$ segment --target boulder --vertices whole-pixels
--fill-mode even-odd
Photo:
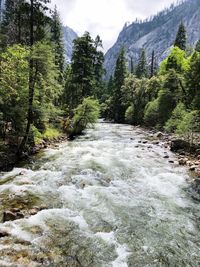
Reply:
[[[178,162],[179,162],[179,165],[186,165],[188,160],[187,158],[180,158]]]
[[[190,149],[190,145],[189,142],[185,141],[181,139],[175,139],[171,141],[171,151],[176,152],[180,150],[188,150]]]
[[[155,137],[157,138],[161,138],[165,135],[161,132],[159,132],[155,134]]]
[[[12,221],[19,219],[20,219],[24,218],[24,214],[20,212],[15,212],[17,213],[10,211],[4,211],[3,216],[3,222]]]
[[[3,214],[3,222],[12,221],[16,220],[17,218],[16,214],[10,211],[5,211]]]
[[[193,165],[190,167],[190,171],[195,171],[196,167],[197,166]]]
[[[169,157],[170,156],[166,155],[162,158],[168,159]]]
[[[0,238],[6,237],[9,236],[9,235],[10,234],[5,231],[0,231]]]
[[[158,145],[160,142],[157,140],[153,140],[155,141],[152,141],[153,146],[154,145]]]

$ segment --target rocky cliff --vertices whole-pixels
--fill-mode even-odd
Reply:
[[[115,66],[117,56],[121,47],[124,46],[127,54],[127,59],[130,65],[131,56],[133,58],[133,62],[136,64],[138,59],[139,53],[141,48],[145,48],[147,55],[149,60],[154,49],[156,58],[158,63],[162,61],[165,58],[169,51],[169,49],[173,44],[179,26],[182,21],[186,27],[187,33],[187,39],[188,45],[194,45],[199,38],[200,40],[200,0],[188,0],[173,6],[172,4],[170,8],[164,10],[153,17],[145,21],[141,22],[137,21],[127,26],[125,25],[113,47],[109,49],[105,56],[105,67],[107,71],[107,79],[113,73]]]
[[[65,52],[65,56],[66,62],[70,62],[71,60],[72,53],[73,47],[73,40],[77,38],[78,36],[70,27],[66,26],[64,27],[63,28],[63,34],[64,42]]]

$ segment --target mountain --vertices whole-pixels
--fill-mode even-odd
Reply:
[[[78,36],[71,28],[67,26],[63,26],[63,37],[64,41],[65,55],[66,62],[70,62],[71,60],[72,53],[73,47],[73,40],[77,38]]]
[[[188,0],[175,5],[171,5],[170,8],[166,9],[154,16],[142,22],[136,20],[136,21],[129,25],[125,25],[113,47],[109,49],[105,56],[105,67],[107,71],[106,79],[107,77],[107,80],[114,71],[116,60],[120,49],[123,45],[127,54],[127,59],[130,66],[131,56],[135,65],[137,62],[141,48],[145,48],[147,55],[149,61],[153,50],[155,51],[156,60],[159,63],[166,57],[169,52],[169,48],[172,46],[175,39],[178,28],[181,22],[183,22],[186,28],[187,32],[187,40],[188,44],[193,46],[200,37],[200,0]]]

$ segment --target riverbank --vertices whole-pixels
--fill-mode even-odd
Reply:
[[[146,143],[149,142],[149,145],[158,145],[168,149],[174,153],[177,159],[176,161],[171,160],[168,155],[163,156],[172,164],[178,164],[182,166],[186,166],[192,178],[193,188],[200,194],[200,147],[197,145],[190,149],[189,144],[185,141],[175,136],[161,132],[157,132],[157,131],[137,126],[133,128],[143,129],[143,131],[147,134],[147,138],[142,142]],[[59,143],[64,142],[70,138],[66,135],[61,135],[55,138],[42,140],[41,142],[28,150],[24,153],[22,158],[18,158],[16,154],[17,150],[15,146],[7,146],[1,143],[0,151],[0,171],[5,171],[3,172],[11,171],[20,161],[31,158],[32,156],[49,147],[55,148],[58,147]]]
[[[6,172],[10,171],[19,163],[23,160],[27,160],[44,149],[50,147],[54,148],[58,147],[58,144],[68,140],[68,136],[63,134],[63,135],[49,139],[45,139],[43,140],[38,144],[32,147],[30,147],[23,153],[22,157],[19,158],[18,154],[17,156],[17,151],[18,147],[14,145],[8,145],[3,142],[0,143],[0,172]]]
[[[195,191],[200,194],[200,143],[197,143],[191,147],[189,143],[186,141],[175,135],[167,134],[162,132],[158,132],[154,130],[150,130],[146,128],[143,128],[145,132],[147,132],[149,136],[149,143],[155,144],[163,147],[166,148],[173,153],[176,157],[176,161],[169,159],[171,158],[167,155],[163,156],[172,164],[177,164],[181,166],[185,166],[187,169],[189,173],[192,178],[191,180],[192,186]]]
[[[88,129],[85,134],[71,142],[65,142],[55,149],[47,149],[29,165],[25,165],[3,175],[1,181],[0,200],[1,204],[0,211],[1,222],[0,227],[0,266],[68,266],[72,267],[83,266],[131,266],[135,264],[139,266],[147,265],[178,266],[186,266],[198,265],[198,243],[200,236],[198,225],[199,203],[190,194],[189,176],[185,168],[178,165],[175,157],[165,145],[165,140],[159,140],[145,130],[127,125],[101,123],[96,125],[95,129]],[[190,252],[186,253],[189,244]]]

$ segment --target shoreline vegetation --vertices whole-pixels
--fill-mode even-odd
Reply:
[[[176,158],[176,161],[170,159],[167,153],[164,157],[169,163],[178,165],[186,167],[191,177],[191,182],[194,189],[200,194],[200,144],[194,144],[191,146],[189,142],[188,142],[176,135],[171,134],[144,127],[137,126],[133,126],[133,127],[142,129],[148,136],[143,140],[141,142],[150,144],[149,146],[153,145],[157,145],[166,148],[174,154]],[[17,148],[13,149],[13,146],[6,146],[1,144],[0,163],[0,172],[6,172],[11,171],[16,165],[25,160],[26,161],[31,160],[33,156],[47,148],[53,148],[57,149],[59,146],[59,144],[67,141],[71,141],[75,138],[81,134],[85,134],[83,132],[86,127],[84,126],[78,133],[76,130],[76,134],[72,134],[72,131],[68,134],[59,133],[59,134],[40,140],[40,142],[31,148],[20,158],[18,158],[17,153]],[[93,119],[92,124],[96,123]]]
[[[145,47],[141,47],[140,56],[135,63],[132,58],[127,58],[125,48],[121,47],[116,63],[115,69],[109,80],[105,82],[104,55],[102,51],[103,45],[99,34],[93,39],[88,31],[74,41],[71,64],[65,62],[62,26],[57,8],[50,11],[48,7],[48,0],[31,0],[29,4],[24,0],[6,0],[0,24],[0,169],[9,170],[18,160],[26,158],[40,150],[68,138],[72,139],[81,134],[90,125],[94,124],[100,116],[115,123],[127,123],[135,126],[139,125],[160,133],[164,136],[177,135],[179,140],[170,140],[174,152],[180,152],[179,159],[179,165],[186,165],[197,174],[196,180],[199,180],[200,106],[200,77],[199,73],[200,61],[200,39],[192,47],[187,42],[187,33],[184,24],[180,22],[176,37],[167,57],[161,63],[157,56],[157,51],[152,51],[151,57],[147,59]]]

